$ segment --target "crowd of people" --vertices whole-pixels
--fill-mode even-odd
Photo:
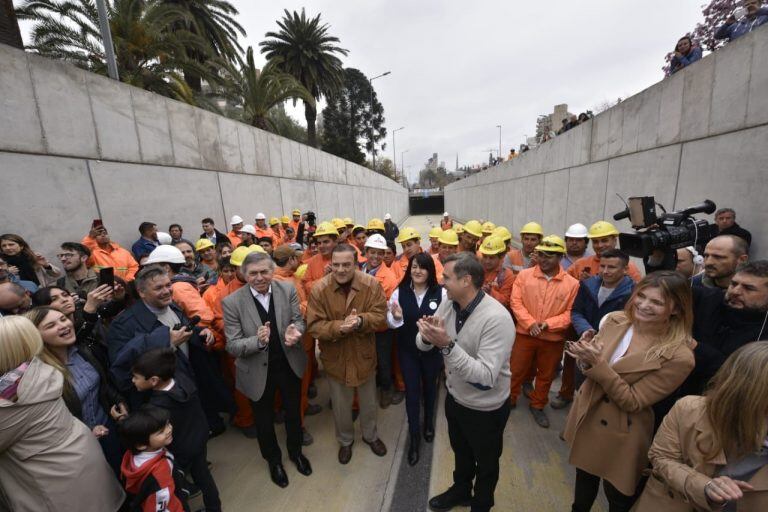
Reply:
[[[340,464],[351,463],[357,420],[366,446],[380,458],[389,451],[377,432],[377,411],[404,401],[409,433],[406,462],[418,465],[423,442],[434,442],[438,391],[444,377],[448,435],[455,458],[452,486],[429,501],[433,511],[469,504],[474,512],[492,509],[508,415],[524,399],[537,426],[550,428],[546,407],[570,410],[562,438],[568,445],[576,476],[572,511],[590,511],[602,481],[611,511],[715,509],[764,510],[767,504],[768,354],[768,298],[768,261],[749,260],[750,233],[736,223],[735,210],[724,208],[714,215],[720,233],[703,246],[677,249],[677,268],[641,271],[618,246],[618,229],[605,220],[570,226],[563,236],[548,233],[534,220],[518,231],[521,248],[514,248],[511,230],[488,221],[455,222],[447,211],[426,237],[411,227],[398,227],[388,215],[359,224],[349,218],[316,223],[315,213],[296,210],[280,218],[257,214],[253,226],[235,214],[227,233],[217,230],[213,218],[202,219],[202,234],[191,242],[178,223],[159,233],[154,222],[142,222],[130,252],[112,240],[99,218],[80,242],[62,241],[56,267],[15,233],[0,236],[0,503],[10,510],[182,511],[192,496],[201,495],[206,511],[223,510],[218,488],[207,459],[207,442],[231,425],[257,442],[272,481],[281,488],[290,485],[274,423],[285,423],[287,458],[305,478],[314,471],[303,449],[314,441],[303,420],[323,409],[315,402],[320,369],[328,384]],[[550,389],[561,372],[561,387],[550,401]]]

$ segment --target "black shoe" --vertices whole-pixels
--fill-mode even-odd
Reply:
[[[255,425],[251,425],[247,427],[238,427],[241,431],[247,438],[254,439],[258,437],[258,434],[257,429]]]
[[[428,443],[429,443],[433,442],[435,435],[435,433],[434,426],[430,424],[425,421],[424,427],[423,430],[423,434],[424,440]]]
[[[271,480],[277,485],[282,488],[287,487],[289,483],[287,475],[283,466],[280,462],[269,465]]]
[[[410,441],[407,459],[410,466],[414,466],[418,463],[419,459],[419,439],[418,435],[414,436],[411,436]]]
[[[352,444],[346,446],[340,446],[338,454],[338,459],[341,464],[344,465],[348,464],[351,459],[352,455]]]
[[[549,420],[546,414],[543,410],[530,407],[529,409],[534,419],[538,426],[542,428],[549,428],[550,424]]]
[[[320,405],[316,404],[308,404],[307,408],[305,412],[305,416],[309,416],[316,415],[322,412],[322,408]]]
[[[429,500],[429,509],[438,512],[448,511],[457,506],[469,506],[471,501],[471,496],[470,492],[460,492],[455,486],[451,486],[446,492],[436,496]]]
[[[310,463],[306,457],[300,453],[295,457],[290,457],[290,459],[296,466],[298,472],[305,476],[308,476],[312,474],[312,468]]]
[[[317,397],[317,388],[315,384],[310,384],[310,385],[308,389],[308,398],[313,399]]]

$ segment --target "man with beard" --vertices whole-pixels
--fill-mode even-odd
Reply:
[[[89,269],[86,263],[91,254],[91,250],[79,243],[73,242],[66,242],[60,245],[60,252],[57,256],[66,274],[57,280],[57,285],[65,289],[71,294],[78,296],[80,299],[85,300],[88,293],[99,286],[99,276],[91,269]]]
[[[740,265],[744,264],[748,259],[748,247],[746,241],[734,235],[719,235],[708,242],[704,250],[704,272],[692,278],[692,287],[699,287],[718,288],[724,290],[728,289],[731,280]]]

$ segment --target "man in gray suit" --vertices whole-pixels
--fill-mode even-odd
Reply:
[[[261,454],[268,462],[272,479],[279,487],[287,487],[288,482],[274,428],[274,401],[276,389],[280,391],[286,415],[287,446],[289,457],[302,475],[309,476],[312,471],[310,463],[301,452],[302,438],[300,411],[301,379],[307,363],[306,354],[300,341],[305,327],[300,310],[298,294],[292,283],[272,279],[276,263],[266,254],[252,252],[244,260],[241,270],[248,284],[225,298],[223,306],[228,352],[236,357],[236,388],[251,399]]]

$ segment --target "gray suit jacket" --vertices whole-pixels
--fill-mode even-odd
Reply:
[[[268,345],[263,351],[258,349],[257,330],[262,324],[250,287],[246,285],[222,300],[225,324],[226,348],[229,353],[236,357],[236,388],[253,401],[259,401],[264,391],[267,378],[269,351]],[[270,327],[278,330],[282,346],[291,369],[301,379],[306,368],[307,358],[301,340],[291,347],[285,346],[285,331],[292,322],[301,332],[307,331],[300,310],[298,294],[291,283],[273,280],[271,284],[272,294],[271,299],[274,305],[277,324]]]

